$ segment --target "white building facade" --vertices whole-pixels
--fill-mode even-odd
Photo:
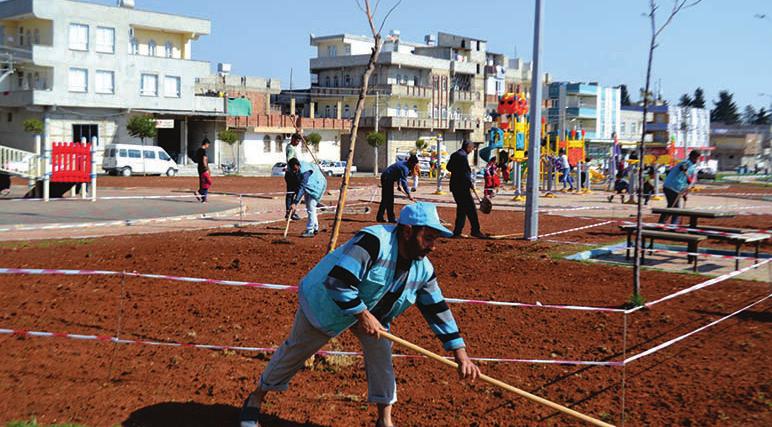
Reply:
[[[42,119],[45,126],[44,139],[51,142],[90,140],[95,136],[101,145],[112,143],[140,143],[126,132],[125,125],[132,114],[149,114],[158,118],[173,119],[173,125],[159,129],[155,143],[162,146],[177,160],[187,160],[186,155],[197,148],[187,142],[207,136],[214,141],[216,129],[210,127],[211,120],[194,123],[195,119],[223,116],[223,98],[194,96],[195,78],[210,74],[210,63],[192,59],[192,42],[211,31],[210,21],[134,9],[131,1],[124,6],[108,6],[70,0],[9,0],[0,3],[0,49],[13,73],[0,83],[0,90],[8,94],[0,98],[0,107],[6,118],[0,126],[0,144],[33,152],[33,137],[22,132],[21,123],[28,118]]]

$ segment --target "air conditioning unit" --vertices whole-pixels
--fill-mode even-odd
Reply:
[[[133,0],[118,0],[118,2],[117,2],[119,7],[129,8],[133,9],[135,6],[135,1]]]

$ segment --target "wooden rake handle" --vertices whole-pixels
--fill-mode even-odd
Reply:
[[[583,414],[561,405],[530,393],[510,385],[494,378],[481,374],[479,378],[483,381],[519,395],[528,399],[547,406],[554,409],[596,426],[613,427],[612,425]],[[379,331],[381,336],[421,354],[444,364],[457,369],[458,364],[410,342],[384,331]]]

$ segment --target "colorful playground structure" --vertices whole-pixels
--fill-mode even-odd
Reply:
[[[29,191],[25,197],[29,198],[40,197],[46,202],[51,198],[63,197],[66,192],[72,190],[74,195],[79,189],[83,199],[89,197],[92,201],[96,201],[97,176],[96,169],[96,140],[89,144],[85,139],[81,142],[63,143],[49,143],[41,150],[42,145],[38,137],[37,145],[37,153],[28,152],[8,147],[0,146],[0,174],[10,177],[14,176],[27,179],[29,183]]]
[[[505,177],[505,182],[510,179],[514,183],[515,201],[525,201],[522,177],[527,173],[528,145],[530,127],[527,98],[518,85],[515,93],[506,93],[500,98],[497,110],[498,116],[494,126],[488,131],[488,146],[480,150],[480,157],[486,161],[495,155]],[[554,135],[547,132],[546,120],[542,117],[541,130],[541,160],[540,175],[541,189],[546,192],[544,197],[554,197],[553,190],[557,188],[557,181],[559,177],[557,162],[560,150],[565,150],[570,164],[576,168],[577,192],[589,192],[589,182],[582,182],[582,171],[589,169],[585,163],[585,131],[572,130],[564,135]],[[598,180],[598,172],[594,171]]]

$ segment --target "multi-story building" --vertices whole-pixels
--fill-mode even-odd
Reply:
[[[647,137],[647,151],[651,154],[664,154],[669,150],[676,159],[684,159],[692,149],[703,151],[705,155],[709,155],[710,149],[710,114],[708,109],[700,108],[671,106],[667,104],[652,105],[648,109],[649,113],[645,124]],[[642,106],[629,106],[624,109],[632,112],[636,111],[642,115]]]
[[[218,149],[221,161],[238,163],[241,167],[246,166],[261,169],[286,160],[284,150],[292,135],[296,130],[296,125],[301,125],[306,135],[317,132],[322,138],[318,147],[312,147],[317,159],[340,161],[340,136],[350,131],[351,120],[330,118],[302,118],[297,121],[294,97],[288,98],[287,109],[283,112],[280,105],[271,102],[281,91],[280,80],[255,77],[224,75],[217,75],[198,79],[196,86],[196,93],[203,95],[223,96],[227,94],[228,100],[226,125],[231,129],[239,132],[241,136],[239,144],[232,148],[222,143]],[[311,155],[302,147],[300,155],[301,159],[311,160]]]
[[[564,135],[573,130],[579,132],[584,131],[587,144],[587,153],[594,158],[603,158],[607,157],[615,136],[620,134],[620,110],[621,106],[620,89],[615,87],[604,87],[595,82],[588,83],[566,82],[551,82],[545,89],[548,101],[547,118],[551,133]]]
[[[376,128],[386,133],[387,143],[379,153],[379,162],[382,167],[395,160],[397,153],[413,149],[418,138],[440,135],[451,152],[466,139],[480,144],[484,139],[486,45],[484,40],[444,33],[426,36],[424,43],[413,43],[400,40],[399,32],[395,31],[385,41],[369,83],[370,88],[360,126],[358,146],[363,147],[366,133]],[[326,36],[311,36],[310,44],[317,48],[317,55],[310,60],[311,84],[303,114],[310,117],[350,118],[354,115],[359,87],[374,43],[369,37],[345,34]],[[355,160],[359,170],[372,170],[374,161],[373,150],[358,149]],[[345,140],[341,148],[346,149],[348,144]]]
[[[499,98],[506,93],[513,93],[517,92],[518,88],[525,93],[529,93],[531,82],[531,64],[518,58],[510,59],[506,55],[490,52],[486,54],[485,81],[485,105],[487,116],[493,116],[497,109]]]
[[[195,78],[210,74],[210,63],[193,59],[192,42],[211,31],[208,20],[133,9],[133,1],[123,0],[116,7],[72,0],[8,0],[0,3],[0,51],[5,61],[6,78],[0,84],[0,110],[4,113],[0,129],[0,144],[29,151],[35,151],[33,136],[23,132],[22,121],[36,117],[44,122],[44,138],[48,141],[76,141],[98,137],[99,146],[110,143],[140,143],[127,133],[126,122],[132,114],[149,114],[163,120],[154,143],[161,146],[183,163],[204,137],[215,138],[218,116],[223,124],[224,98],[194,96]]]
[[[762,171],[766,172],[770,170],[770,150],[764,147],[764,141],[768,140],[771,128],[767,125],[726,125],[722,123],[714,123],[710,129],[710,145],[714,148],[710,157],[718,162],[718,170],[723,171],[737,170],[741,168],[748,172]]]

